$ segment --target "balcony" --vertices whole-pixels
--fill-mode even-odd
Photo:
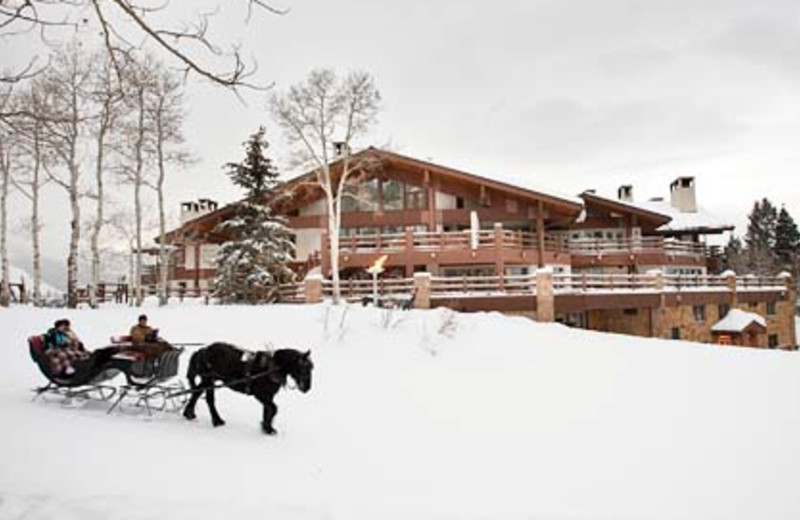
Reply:
[[[612,240],[594,239],[570,240],[563,235],[547,234],[540,238],[536,233],[508,230],[497,224],[493,230],[440,232],[416,232],[409,230],[403,233],[363,235],[340,237],[340,265],[342,269],[366,267],[379,255],[388,255],[387,266],[405,266],[407,275],[412,274],[414,265],[495,265],[499,270],[509,265],[532,266],[541,264],[570,265],[574,267],[631,266],[653,266],[674,265],[706,267],[713,256],[713,250],[699,243],[654,237],[630,238]],[[326,237],[321,255],[321,262],[325,273],[329,270],[328,242]]]
[[[714,254],[714,249],[696,242],[674,240],[661,237],[648,237],[630,238],[618,239],[589,239],[569,240],[567,244],[572,260],[573,267],[603,266],[634,266],[638,265],[649,266],[676,265],[706,267]]]
[[[569,264],[569,255],[560,237],[544,235],[540,244],[536,233],[507,230],[498,225],[493,230],[438,232],[416,232],[409,230],[403,233],[363,235],[340,237],[340,269],[362,268],[372,263],[378,255],[388,255],[387,266],[405,266],[407,276],[414,272],[414,266],[434,264],[442,266],[451,265],[495,265],[500,272],[507,265],[521,265],[528,266],[541,264]],[[328,254],[329,239],[325,238],[321,257],[323,270],[327,272],[330,266]]]

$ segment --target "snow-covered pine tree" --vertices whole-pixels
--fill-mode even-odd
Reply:
[[[775,274],[776,267],[775,246],[776,230],[778,215],[777,208],[765,197],[761,202],[757,201],[748,217],[748,226],[745,239],[748,261],[748,269],[752,274],[766,275]]]
[[[800,253],[800,232],[796,223],[785,207],[782,207],[778,215],[775,236],[775,251],[780,269],[790,271],[793,275],[797,275],[797,270],[798,256]]]
[[[265,129],[261,126],[244,144],[247,153],[242,163],[228,163],[225,167],[229,176],[234,184],[246,190],[247,198],[236,205],[236,215],[218,226],[215,232],[227,237],[217,254],[217,274],[215,280],[216,295],[222,301],[228,303],[258,303],[271,302],[277,300],[279,284],[290,280],[293,275],[289,265],[294,253],[293,235],[283,218],[274,214],[273,207],[278,198],[279,173],[265,153],[268,144],[264,137]]]

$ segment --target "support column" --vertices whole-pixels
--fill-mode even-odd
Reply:
[[[545,264],[544,260],[545,258],[545,239],[544,206],[542,201],[538,201],[537,206],[537,238],[538,262],[538,267],[543,268]]]
[[[505,269],[504,248],[504,232],[502,224],[503,223],[497,222],[494,225],[494,243],[495,265],[495,271],[500,280],[500,290],[502,290],[504,286],[504,273]]]
[[[413,281],[414,279],[414,296],[413,307],[416,309],[430,309],[431,278],[431,274],[427,272],[419,272],[414,274]]]
[[[787,324],[789,332],[789,345],[791,350],[798,350],[798,343],[795,324],[795,316],[796,312],[795,308],[796,302],[795,284],[791,274],[788,272],[784,272],[777,275],[784,280],[786,288],[788,308],[792,311]]]
[[[536,278],[537,322],[555,322],[553,278],[553,271],[549,268],[542,268],[537,271]]]
[[[659,338],[663,338],[667,337],[663,322],[663,316],[666,305],[665,289],[666,283],[664,272],[657,269],[645,273],[653,278],[653,285],[659,296],[659,306],[650,310],[650,331],[651,337]]]
[[[731,270],[726,270],[721,276],[726,279],[726,285],[730,293],[730,305],[731,309],[737,308],[738,303],[737,286],[737,276],[735,272]]]
[[[323,277],[320,275],[310,275],[304,279],[304,294],[306,303],[320,303],[323,299]]]

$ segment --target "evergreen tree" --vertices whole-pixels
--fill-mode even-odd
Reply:
[[[747,269],[747,255],[742,243],[741,239],[731,234],[728,244],[725,246],[723,254],[723,264],[724,270],[732,270],[737,273],[744,273]]]
[[[745,239],[748,260],[747,265],[749,271],[755,274],[765,275],[774,274],[776,267],[775,249],[776,241],[776,231],[778,216],[777,210],[768,199],[764,198],[761,202],[757,201],[748,217],[748,227]]]
[[[783,206],[779,213],[776,226],[775,247],[775,253],[780,268],[791,272],[795,274],[798,255],[800,252],[800,232],[793,218]]]
[[[234,217],[220,224],[215,231],[228,239],[222,245],[217,256],[216,295],[224,302],[237,302],[258,303],[276,301],[278,285],[291,279],[294,274],[288,266],[294,255],[293,235],[286,225],[285,220],[273,213],[279,187],[278,172],[270,160],[264,154],[269,145],[264,137],[265,129],[261,127],[244,144],[247,153],[242,163],[230,163],[226,165],[228,175],[234,184],[245,189],[247,193],[246,199],[236,205],[236,212]]]

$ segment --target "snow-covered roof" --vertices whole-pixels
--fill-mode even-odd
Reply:
[[[698,206],[697,212],[682,212],[664,200],[650,200],[641,202],[635,202],[634,205],[643,209],[665,215],[671,218],[670,222],[658,228],[661,231],[674,231],[695,230],[712,229],[733,228],[732,224]]]
[[[739,309],[731,309],[725,317],[714,325],[711,330],[714,332],[743,332],[748,326],[754,322],[766,329],[766,321],[762,316]]]

